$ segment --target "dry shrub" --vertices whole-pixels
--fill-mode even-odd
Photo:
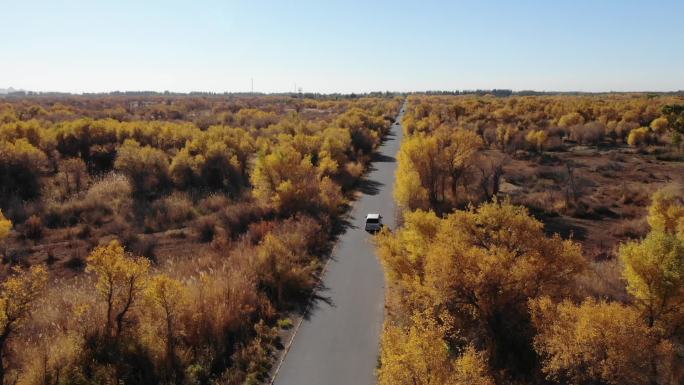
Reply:
[[[250,201],[246,201],[227,206],[220,212],[218,217],[224,228],[234,237],[244,233],[248,230],[250,224],[265,219],[269,219],[273,217],[273,213],[272,209],[264,207]]]
[[[537,177],[541,179],[548,179],[553,181],[557,183],[566,183],[568,178],[568,174],[566,169],[559,167],[555,167],[551,168],[547,167],[540,167],[537,171]]]
[[[217,221],[215,217],[211,216],[205,216],[200,218],[195,222],[194,227],[196,231],[201,242],[207,243],[213,240],[217,230]]]
[[[88,278],[77,278],[67,283],[62,281],[53,282],[37,306],[30,321],[24,327],[21,339],[17,339],[12,349],[23,354],[15,356],[22,361],[16,365],[21,371],[17,384],[32,385],[71,383],[73,379],[80,377],[79,361],[81,360],[85,342],[83,336],[97,329],[103,320],[94,306],[95,299],[93,290],[87,290],[92,284]]]
[[[636,219],[628,220],[624,220],[618,223],[613,229],[613,234],[616,238],[623,239],[640,239],[644,237],[648,232],[648,224],[645,218],[641,217]]]
[[[217,213],[223,210],[227,207],[233,204],[230,198],[226,195],[217,193],[214,193],[201,200],[198,205],[201,213],[206,214],[210,214]]]
[[[244,236],[244,239],[248,242],[255,245],[259,243],[268,233],[272,232],[276,225],[275,221],[261,221],[250,224],[247,232]]]
[[[21,356],[23,362],[18,365],[22,368],[22,372],[17,378],[16,385],[39,385],[55,383],[59,383],[60,378],[64,378],[66,370],[73,370],[82,349],[82,342],[80,336],[75,333],[60,333],[55,335],[38,334],[36,340],[21,347],[23,353]]]
[[[92,185],[86,193],[85,200],[95,202],[106,202],[108,208],[114,212],[116,212],[129,205],[131,200],[132,187],[130,181],[123,175],[115,173],[110,173]]]
[[[232,241],[230,234],[222,227],[218,226],[215,229],[215,233],[211,242],[211,247],[218,252],[222,253],[230,250],[231,245]]]
[[[650,193],[644,188],[640,186],[623,186],[622,190],[622,194],[620,198],[620,202],[624,204],[640,206],[646,206],[650,201]]]
[[[563,142],[561,137],[557,135],[550,135],[545,146],[549,151],[562,151],[563,149]]]
[[[94,183],[83,196],[75,196],[64,202],[60,202],[52,200],[46,202],[46,211],[45,216],[48,227],[57,227],[74,225],[80,222],[84,222],[97,225],[104,223],[106,218],[115,213],[119,215],[125,215],[130,212],[132,188],[127,178],[119,174],[111,173]]]
[[[327,233],[322,230],[330,228],[328,223],[319,221],[307,216],[302,216],[298,218],[291,218],[280,223],[272,231],[277,237],[287,237],[293,234],[301,237],[302,243],[301,242],[302,252],[306,252],[314,256],[322,256],[328,251],[329,243],[328,244],[329,237]]]
[[[269,303],[260,295],[257,289],[255,276],[250,266],[239,258],[231,258],[232,264],[224,264],[189,281],[189,305],[181,319],[187,334],[186,339],[189,346],[206,346],[208,359],[229,353],[233,347],[224,343],[230,340],[229,336],[236,336],[249,331],[258,314],[271,315],[272,311]]]
[[[579,125],[575,125],[570,127],[570,138],[575,141],[581,144],[586,145],[598,145],[604,137],[605,131],[605,127],[602,123],[598,122],[591,122]]]
[[[600,165],[595,168],[595,171],[608,178],[613,178],[618,173],[623,170],[624,170],[624,166],[620,163],[615,161],[608,161],[607,163]]]
[[[193,202],[189,199],[187,195],[182,193],[174,193],[174,194],[164,197],[154,202],[150,208],[150,212],[145,219],[145,228],[154,231],[164,231],[170,229],[174,229],[182,227],[196,216],[196,211],[193,206]]]
[[[620,212],[620,216],[624,219],[643,219],[647,212],[646,208],[641,206],[633,205],[626,205],[621,208]]]
[[[26,221],[23,225],[21,233],[25,238],[33,240],[38,240],[42,238],[44,234],[43,221],[36,215],[31,215]]]
[[[564,193],[557,191],[551,191],[547,190],[547,191],[527,193],[523,196],[521,204],[529,208],[534,212],[543,213],[546,215],[558,215],[566,213],[568,210],[568,203]]]
[[[527,146],[527,142],[525,138],[525,133],[521,131],[515,130],[517,131],[512,132],[509,140],[506,147],[506,152],[513,154],[517,151],[521,150],[525,150]]]
[[[157,245],[157,239],[153,236],[145,236],[143,237],[137,237],[134,241],[130,243],[128,247],[128,251],[134,255],[146,257],[152,261],[156,262],[157,258],[155,252]]]
[[[49,179],[44,185],[42,195],[50,197],[54,199],[61,200],[67,199],[73,195],[81,192],[89,183],[89,178],[86,165],[81,158],[69,158],[59,161],[57,166],[58,171],[54,177]]]
[[[622,277],[623,266],[617,258],[599,261],[589,261],[589,268],[586,272],[578,277],[577,284],[580,289],[579,296],[589,296],[614,300],[627,301],[628,297]]]

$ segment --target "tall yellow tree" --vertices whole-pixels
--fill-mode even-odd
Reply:
[[[548,140],[548,135],[547,131],[543,130],[531,130],[525,135],[525,140],[533,146],[538,153],[542,152]]]
[[[311,161],[311,156],[300,154],[293,146],[286,145],[275,148],[270,154],[260,156],[257,160],[251,177],[251,181],[254,187],[252,191],[254,196],[262,202],[273,206],[284,213],[290,214],[307,208],[316,207],[319,203],[319,189],[317,172]]]
[[[681,186],[671,185],[656,191],[653,196],[647,219],[649,224],[653,230],[673,234],[677,234],[684,239],[684,190]]]
[[[650,326],[657,324],[667,330],[676,330],[684,320],[684,312],[679,309],[684,302],[684,194],[679,186],[669,186],[654,193],[648,216],[648,221],[652,229],[645,239],[626,243],[620,247],[619,255],[624,267],[623,275],[627,283],[628,292],[634,297],[638,306],[644,311]]]
[[[165,186],[169,178],[168,174],[169,162],[167,155],[162,151],[156,148],[149,146],[141,146],[136,140],[128,139],[119,147],[114,165],[115,169],[125,173],[130,179],[135,191],[140,194],[153,194]]]
[[[668,329],[676,328],[684,318],[684,312],[680,309],[684,302],[684,240],[679,239],[673,235],[653,230],[644,240],[639,242],[633,241],[621,246],[619,252],[620,258],[625,267],[623,274],[627,282],[628,292],[636,299],[637,303],[644,311],[647,316],[649,327],[659,323]]]
[[[146,289],[146,297],[150,302],[157,315],[157,310],[161,315],[160,321],[161,321],[165,344],[165,360],[168,379],[172,380],[176,383],[180,383],[182,376],[182,372],[176,351],[177,341],[179,337],[179,317],[184,308],[187,304],[188,298],[187,288],[179,281],[171,278],[163,274],[159,274],[152,277]]]
[[[12,275],[3,282],[0,286],[0,385],[4,384],[5,370],[6,370],[4,361],[6,352],[7,342],[17,330],[21,328],[29,318],[35,304],[47,284],[48,278],[48,273],[45,267],[38,265],[26,270],[15,268]]]
[[[409,310],[448,309],[470,333],[467,337],[472,338],[487,347],[492,364],[505,366],[514,365],[525,356],[510,357],[503,351],[499,351],[502,340],[532,354],[526,332],[529,328],[527,300],[545,294],[562,297],[571,291],[573,278],[586,267],[578,244],[556,236],[546,237],[543,224],[530,216],[525,208],[505,202],[494,202],[464,211],[457,211],[442,220],[428,214],[407,215],[405,227],[390,234],[383,234],[378,239],[380,253],[391,284],[399,285],[401,300]]]
[[[416,313],[411,319],[411,326],[403,328],[387,324],[382,337],[381,346],[381,366],[378,370],[378,384],[383,385],[493,385],[494,381],[488,374],[487,362],[484,356],[471,347],[467,347],[461,355],[453,354],[448,345],[444,340],[448,327],[443,324],[439,324],[433,317],[426,313]]]
[[[444,176],[440,169],[440,157],[437,137],[429,137],[422,134],[417,134],[404,140],[398,154],[397,183],[395,190],[395,198],[400,205],[408,209],[422,208],[426,209],[435,204],[442,198],[440,189],[443,185],[442,180]]]
[[[477,134],[471,131],[459,128],[455,129],[450,129],[445,127],[437,132],[436,134],[440,143],[441,162],[449,180],[451,199],[455,201],[457,187],[463,176],[471,164],[475,155],[483,146],[483,141]]]
[[[556,305],[548,297],[532,301],[530,307],[537,333],[535,337],[535,348],[543,360],[543,370],[549,378],[562,383],[582,384],[599,383],[615,385],[628,384],[642,385],[657,384],[674,384],[679,382],[673,380],[670,364],[674,355],[671,343],[661,340],[654,329],[648,327],[639,311],[631,306],[618,303],[598,302],[590,299],[579,305],[566,301]]]
[[[268,233],[258,248],[256,258],[257,270],[261,283],[273,296],[277,304],[281,305],[286,299],[288,294],[296,293],[300,294],[313,287],[314,281],[314,272],[316,268],[316,261],[309,258],[304,247],[304,241],[299,234],[283,235],[276,235]]]
[[[109,338],[118,338],[124,330],[126,318],[130,311],[142,294],[147,284],[150,262],[147,258],[128,256],[118,241],[112,241],[107,245],[96,248],[87,258],[86,272],[92,272],[97,276],[96,288],[101,299],[105,302],[106,310],[106,316],[105,335]]]

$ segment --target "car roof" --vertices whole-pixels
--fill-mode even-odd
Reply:
[[[374,213],[369,213],[371,214],[367,214],[366,219],[378,219],[380,218],[380,214]]]

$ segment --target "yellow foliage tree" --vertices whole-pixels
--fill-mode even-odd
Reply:
[[[258,247],[256,259],[257,263],[256,270],[262,285],[272,294],[277,304],[282,304],[288,293],[301,293],[313,287],[314,278],[313,274],[317,265],[315,260],[309,260],[304,248],[304,241],[297,233],[289,236],[279,236],[269,233]]]
[[[167,155],[162,151],[150,146],[141,146],[136,140],[128,139],[124,143],[118,150],[114,167],[127,175],[130,179],[135,191],[142,194],[152,193],[164,186],[168,178],[169,161]]]
[[[132,308],[140,298],[147,284],[150,262],[147,258],[129,256],[125,252],[123,247],[116,241],[112,241],[107,245],[96,248],[87,258],[86,272],[92,272],[97,276],[96,289],[101,299],[105,301],[106,312],[105,336],[118,338],[124,330],[126,318]]]
[[[650,133],[650,129],[647,127],[640,127],[632,130],[629,133],[627,140],[628,145],[633,146],[640,146],[644,144],[648,141]]]
[[[526,141],[534,147],[537,152],[541,153],[548,139],[548,135],[547,131],[541,130],[530,130],[525,137]]]
[[[395,195],[400,205],[408,209],[415,209],[417,206],[409,206],[410,201],[427,194],[427,202],[417,202],[413,204],[429,203],[433,204],[437,202],[442,184],[440,178],[445,177],[440,173],[439,154],[439,149],[436,137],[429,137],[422,134],[418,134],[404,139],[398,154],[397,183]],[[420,188],[416,187],[419,182]],[[418,179],[412,182],[411,179]],[[407,186],[402,185],[408,182]]]
[[[3,282],[0,286],[0,384],[4,384],[5,370],[4,360],[6,352],[7,342],[17,330],[21,328],[29,318],[32,310],[36,302],[47,285],[48,277],[48,273],[45,267],[38,265],[26,270],[15,268],[12,275]]]
[[[285,213],[293,213],[299,210],[314,207],[319,203],[319,193],[318,176],[309,156],[304,156],[291,146],[286,145],[277,148],[269,154],[261,157],[257,160],[251,178],[253,186],[253,195],[263,203],[270,204]]]
[[[446,202],[453,206],[457,203],[457,189],[462,177],[473,162],[474,156],[483,145],[481,138],[473,132],[461,129],[453,129],[442,126],[431,135],[420,133],[404,139],[398,155],[397,181],[394,193],[397,201],[403,208],[412,209],[434,207]]]
[[[393,287],[389,295],[395,297],[403,306],[403,311],[410,315],[414,310],[431,308],[432,303],[431,298],[424,285],[425,257],[433,243],[441,224],[441,219],[432,212],[418,210],[413,212],[408,211],[404,213],[404,224],[399,230],[390,233],[386,228],[376,236],[375,240],[377,247],[377,251],[385,268],[385,272]]]
[[[663,134],[667,131],[669,126],[669,122],[667,118],[665,117],[660,117],[655,119],[651,122],[650,127],[655,132],[659,134]]]
[[[576,125],[585,123],[585,120],[583,116],[577,112],[572,112],[560,117],[558,125],[561,127],[565,128]]]
[[[327,176],[323,176],[319,183],[319,199],[321,206],[328,214],[333,215],[338,214],[345,200],[340,186]]]
[[[498,125],[496,131],[496,142],[500,149],[503,150],[507,147],[511,140],[512,134],[513,136],[513,131],[510,126],[506,125]]]
[[[167,366],[167,380],[172,380],[176,382],[181,378],[182,373],[176,352],[177,341],[180,333],[178,319],[188,301],[188,292],[186,287],[179,281],[171,278],[163,274],[158,274],[151,278],[145,291],[146,297],[152,306],[152,308],[161,314],[159,321],[161,321],[163,333],[163,339],[165,343],[165,362]]]
[[[638,305],[645,311],[650,327],[657,323],[670,330],[676,328],[684,318],[680,307],[684,304],[684,240],[679,239],[673,235],[658,231],[652,231],[642,242],[630,242],[621,246],[619,252],[620,258],[625,267],[623,274],[626,281],[628,292],[636,299]]]
[[[586,265],[578,244],[555,236],[550,238],[545,235],[542,223],[529,216],[526,209],[506,202],[494,202],[464,211],[457,211],[443,219],[438,219],[432,214],[420,213],[407,215],[404,227],[390,234],[381,234],[378,238],[379,253],[385,266],[390,283],[398,286],[400,300],[409,311],[421,311],[433,308],[447,309],[472,331],[472,337],[487,345],[488,352],[494,359],[499,355],[496,342],[502,338],[511,338],[510,330],[523,330],[526,326],[527,300],[543,294],[562,297],[570,292],[572,280]]]
[[[671,185],[657,191],[653,196],[647,219],[649,224],[653,230],[673,234],[677,234],[684,240],[684,190],[679,186]]]
[[[396,182],[393,192],[394,198],[401,207],[407,209],[427,209],[429,206],[428,191],[421,183],[420,176],[417,170],[410,165],[405,165],[400,162],[396,172]]]
[[[543,360],[543,370],[550,378],[563,383],[581,384],[586,383],[602,383],[614,385],[629,384],[641,385],[656,384],[673,384],[678,382],[672,380],[670,364],[674,354],[673,347],[669,342],[660,340],[655,330],[647,326],[638,310],[624,304],[605,302],[597,302],[590,299],[578,306],[568,301],[556,305],[548,298],[541,298],[530,302],[533,321],[538,333],[535,337],[535,347]]]
[[[493,379],[487,374],[488,370],[486,360],[483,355],[471,347],[467,347],[459,357],[453,355],[444,339],[447,332],[447,327],[441,325],[427,313],[419,313],[414,315],[410,327],[404,328],[386,324],[381,343],[381,366],[378,370],[378,384],[383,385],[494,385]]]
[[[47,163],[47,158],[44,152],[33,145],[30,141],[25,138],[21,138],[14,141],[6,141],[0,138],[0,198],[5,198],[11,195],[17,195],[23,199],[30,199],[36,197],[40,192],[40,188],[39,179],[44,167]]]
[[[450,181],[450,187],[452,199],[456,197],[456,190],[461,178],[471,164],[474,156],[483,146],[483,141],[477,134],[471,131],[462,129],[456,129],[450,130],[445,128],[434,134],[437,136],[441,155],[440,158],[441,168],[447,175]]]

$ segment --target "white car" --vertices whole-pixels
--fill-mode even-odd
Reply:
[[[369,213],[371,214],[367,214],[365,224],[365,231],[373,233],[381,230],[383,226],[382,221],[382,216],[379,214],[373,213]]]

